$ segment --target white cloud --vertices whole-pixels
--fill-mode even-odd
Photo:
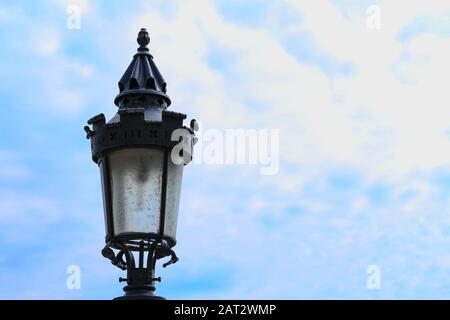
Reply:
[[[31,38],[33,41],[32,46],[36,52],[44,56],[51,56],[55,54],[59,51],[61,44],[61,39],[59,32],[54,28],[47,26],[40,26],[33,28],[33,32]]]
[[[77,6],[80,8],[81,12],[82,15],[87,14],[91,14],[95,13],[96,7],[94,2],[90,0],[52,0],[55,4],[61,7],[61,9],[67,9],[70,6]],[[64,14],[67,13],[63,10]]]
[[[361,167],[373,177],[382,178],[408,175],[416,170],[432,170],[448,164],[450,159],[450,151],[447,133],[450,109],[445,106],[445,101],[449,100],[444,78],[449,65],[445,59],[450,49],[448,41],[431,35],[420,37],[410,44],[402,45],[395,40],[398,32],[416,16],[422,14],[438,14],[444,9],[449,9],[446,1],[435,2],[431,5],[418,1],[413,1],[406,4],[394,1],[383,1],[379,3],[383,16],[381,32],[369,31],[365,26],[365,10],[353,11],[349,19],[343,17],[336,8],[326,1],[305,2],[291,1],[292,7],[297,8],[304,18],[304,27],[313,33],[317,42],[334,56],[344,60],[352,61],[356,70],[356,76],[336,79],[332,90],[342,97],[343,103],[329,105],[334,112],[323,114],[327,124],[332,124],[328,130],[319,130],[329,133],[331,141],[319,140],[319,147],[327,152],[329,157],[342,160],[354,166]],[[392,65],[406,52],[413,57],[422,57],[419,63],[405,61],[401,63],[401,68],[414,84],[406,84],[392,72]],[[320,108],[323,104],[313,97],[308,100],[314,108]],[[353,116],[359,113],[364,113],[365,119]],[[324,122],[318,117],[314,117],[314,122]],[[334,144],[337,149],[331,149],[328,144]],[[335,122],[342,123],[342,127],[336,127]],[[319,129],[320,124],[314,126]]]
[[[27,226],[32,227],[39,220],[39,228],[48,223],[55,220],[59,215],[58,207],[54,201],[41,196],[38,196],[32,193],[28,193],[16,192],[8,190],[2,190],[0,198],[0,206],[2,214],[0,216],[0,220],[3,225],[13,225],[15,229],[21,226]],[[17,237],[22,237],[24,235],[16,234]],[[11,236],[14,232],[8,232]],[[11,241],[11,237],[7,239]]]
[[[55,92],[53,97],[55,104],[53,105],[57,111],[65,113],[69,115],[77,112],[84,107],[83,100],[83,93],[77,91],[61,88]]]
[[[343,17],[337,8],[327,1],[302,2],[296,1],[288,2],[303,20],[296,25],[286,28],[290,35],[303,31],[311,32],[319,46],[337,59],[354,63],[356,74],[351,77],[330,79],[312,66],[300,62],[287,52],[277,38],[267,31],[243,27],[224,20],[209,2],[205,1],[200,4],[201,10],[186,3],[180,5],[174,17],[166,21],[154,13],[139,18],[137,25],[149,25],[156,31],[152,36],[154,55],[168,78],[170,94],[177,98],[176,106],[190,108],[190,113],[201,115],[203,122],[211,127],[254,126],[276,127],[281,129],[281,155],[290,162],[307,167],[310,172],[328,170],[349,165],[366,172],[369,178],[384,179],[399,178],[417,170],[432,170],[447,164],[450,159],[450,149],[446,133],[450,108],[444,107],[448,97],[444,78],[449,46],[445,40],[430,36],[428,40],[419,38],[408,47],[403,46],[394,39],[400,29],[419,12],[437,13],[445,7],[445,1],[428,7],[419,3],[404,5],[381,2],[384,23],[380,32],[370,32],[365,25],[365,10],[353,11],[348,18]],[[393,71],[393,66],[406,49],[414,56],[429,56],[430,60],[419,64],[401,62],[400,69],[417,81],[416,85],[407,85]],[[206,63],[210,47],[217,47],[229,56],[231,66],[226,76]],[[261,101],[266,109],[253,111],[247,106],[249,100]],[[135,25],[129,33],[136,33]]]
[[[230,295],[241,297],[289,296],[295,293],[299,282],[303,281],[312,292],[320,292],[320,288],[336,285],[333,274],[348,279],[358,278],[358,267],[367,266],[366,261],[377,254],[378,242],[384,239],[392,246],[379,253],[388,268],[413,260],[414,250],[397,241],[415,242],[420,246],[427,241],[438,241],[441,230],[439,224],[448,225],[449,219],[443,216],[449,204],[430,205],[437,192],[431,183],[412,176],[421,171],[430,172],[448,164],[450,154],[446,133],[449,117],[445,102],[449,101],[445,87],[448,47],[445,40],[431,35],[418,38],[406,45],[397,42],[395,38],[401,28],[411,21],[427,5],[418,3],[407,5],[379,2],[383,16],[381,32],[368,31],[365,22],[365,10],[351,10],[348,18],[343,17],[337,8],[325,1],[303,2],[295,1],[289,2],[292,9],[297,10],[302,22],[286,28],[290,37],[305,30],[311,33],[318,46],[340,61],[351,61],[356,73],[349,77],[329,77],[313,66],[301,62],[284,48],[278,37],[268,30],[238,26],[222,18],[211,4],[205,1],[194,10],[188,3],[182,4],[170,20],[162,19],[156,13],[142,16],[129,32],[134,35],[138,26],[150,25],[154,31],[152,52],[169,82],[169,93],[179,100],[173,106],[180,110],[200,115],[202,122],[210,127],[275,127],[281,129],[282,166],[280,176],[264,179],[249,179],[239,170],[241,188],[256,186],[277,187],[268,198],[250,198],[245,206],[251,214],[235,217],[233,209],[222,200],[205,191],[204,195],[190,196],[181,227],[189,235],[198,230],[217,230],[189,236],[189,242],[203,257],[215,256],[239,267],[239,280]],[[299,201],[294,199],[300,188],[341,167],[351,168],[367,177],[369,183],[379,179],[393,184],[399,195],[412,190],[411,196],[406,199],[388,197],[385,202],[373,204],[363,190],[339,199],[320,194]],[[217,48],[231,66],[226,70],[217,70],[206,63],[211,47]],[[276,203],[299,204],[306,212],[304,216],[287,220]],[[336,289],[361,298],[369,294],[353,282]],[[282,225],[272,225],[269,231],[262,229],[258,212],[266,212]],[[425,10],[436,15],[446,5],[442,2]],[[392,68],[396,64],[412,82],[406,83]],[[318,268],[320,276],[329,274],[330,278],[310,278],[310,270]],[[247,101],[262,102],[264,108],[252,110]],[[401,60],[404,51],[423,59]],[[404,253],[396,255],[395,248],[404,248]],[[260,277],[252,276],[256,264]],[[274,270],[285,277],[273,276]],[[234,239],[238,233],[243,239]],[[244,201],[236,196],[235,202]]]

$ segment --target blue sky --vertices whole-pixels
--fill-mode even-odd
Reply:
[[[450,46],[450,6],[447,1],[409,1],[407,6],[399,1],[304,1],[284,0],[271,4],[267,1],[127,1],[73,1],[52,0],[46,1],[0,1],[0,36],[3,44],[0,53],[1,97],[0,190],[0,299],[109,299],[123,292],[117,278],[124,275],[99,254],[104,244],[104,222],[98,169],[90,159],[90,148],[82,128],[88,118],[103,111],[109,118],[117,111],[112,101],[118,92],[117,83],[136,52],[136,35],[141,26],[150,29],[150,50],[167,83],[173,109],[200,121],[205,130],[246,129],[279,129],[280,165],[278,174],[264,177],[255,165],[217,165],[193,163],[185,169],[176,250],[181,262],[157,272],[163,279],[156,292],[169,298],[305,299],[384,299],[430,298],[447,299],[450,286],[450,122],[448,79]],[[66,267],[77,264],[81,271],[81,290],[68,290]],[[369,30],[366,24],[368,6],[377,5],[381,11],[380,30]],[[381,271],[381,289],[369,290],[366,285],[369,265],[377,265]],[[68,5],[81,7],[81,29],[67,29]]]

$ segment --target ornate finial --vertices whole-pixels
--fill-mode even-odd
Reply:
[[[155,64],[147,46],[150,42],[150,37],[147,29],[143,28],[138,32],[137,41],[139,45],[138,52],[133,56],[133,60],[128,67],[120,80],[118,84],[120,92],[116,97],[114,101],[116,105],[122,108],[150,107],[159,107],[165,110],[170,104],[170,97],[166,94],[167,88],[167,84]]]
[[[150,37],[148,32],[146,28],[141,28],[141,29],[138,35],[137,41],[140,46],[138,49],[139,52],[145,51],[149,51],[149,49],[147,47],[147,46],[150,42]]]

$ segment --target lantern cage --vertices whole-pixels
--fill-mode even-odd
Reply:
[[[189,128],[182,125],[186,115],[166,110],[170,103],[170,99],[166,94],[166,84],[153,61],[153,57],[148,52],[147,46],[150,40],[146,29],[141,29],[138,36],[139,49],[132,62],[119,83],[120,94],[114,100],[119,109],[116,115],[107,123],[104,115],[100,114],[90,119],[85,127],[87,138],[91,140],[92,159],[100,168],[106,235],[105,240],[106,244],[102,251],[102,255],[111,260],[112,264],[127,272],[127,278],[119,278],[119,282],[126,281],[125,296],[116,299],[163,299],[153,294],[155,287],[154,282],[161,279],[155,277],[155,266],[158,259],[171,257],[162,267],[178,262],[178,258],[172,248],[176,245],[176,227],[178,215],[183,166],[192,160],[192,149],[196,140],[194,132],[197,128],[196,121],[192,120]],[[137,264],[134,253],[138,256]]]

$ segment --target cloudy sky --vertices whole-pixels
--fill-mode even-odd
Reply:
[[[176,249],[181,262],[156,272],[163,277],[157,292],[169,298],[303,299],[308,298],[339,299],[449,298],[450,286],[450,81],[450,3],[446,0],[415,1],[297,0],[263,1],[224,0],[162,1],[87,1],[0,1],[0,98],[2,102],[0,136],[0,299],[108,299],[123,294],[117,277],[125,275],[99,254],[104,244],[104,224],[98,168],[90,159],[90,146],[82,129],[89,117],[102,112],[111,118],[117,110],[112,101],[118,92],[117,83],[137,50],[136,35],[141,27],[147,27],[151,37],[150,50],[167,83],[173,109],[200,121],[204,132],[224,132],[228,129],[279,130],[279,170],[273,175],[261,175],[261,165],[194,163],[185,168]],[[67,267],[76,264],[81,270],[81,289],[67,289]],[[373,290],[367,284],[371,265],[380,270],[380,288]],[[80,28],[73,28],[71,17],[73,7],[80,9]]]

